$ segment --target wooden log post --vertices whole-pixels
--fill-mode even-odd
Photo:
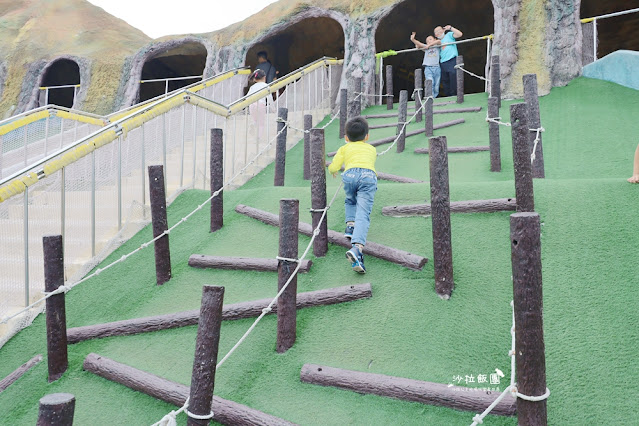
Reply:
[[[187,426],[207,426],[212,418],[211,407],[215,381],[215,376],[222,318],[224,287],[207,285],[203,287],[197,335],[190,390],[189,405],[187,414],[189,415]],[[192,413],[198,417],[191,417]]]
[[[277,303],[277,353],[285,352],[292,347],[296,339],[296,315],[297,275],[292,276],[296,266],[296,261],[282,259],[297,259],[298,253],[299,202],[295,199],[281,199],[280,204],[280,216],[281,220],[279,238],[278,293],[290,281],[287,287],[279,297]]]
[[[91,352],[84,360],[83,369],[106,379],[110,380],[168,403],[182,407],[189,395],[189,387],[137,369]],[[292,423],[240,404],[214,396],[212,402],[213,420],[226,425],[241,425],[252,426],[257,424],[268,425],[292,425]]]
[[[348,97],[348,89],[340,89],[340,101],[339,124],[339,139],[343,139],[345,135],[345,125],[348,118],[348,101],[347,103]]]
[[[274,179],[274,186],[284,186],[285,176],[286,148],[287,134],[287,127],[285,128],[288,117],[288,108],[279,108],[278,111],[277,132],[276,147],[275,170]]]
[[[149,181],[150,191],[149,189],[152,220],[153,237],[156,238],[168,230],[165,189],[163,167],[162,165],[153,165],[148,167]],[[170,255],[169,236],[170,235],[166,234],[156,240],[154,244],[155,255],[156,277],[157,285],[161,285],[170,280],[172,275]]]
[[[215,127],[211,132],[210,163],[210,175],[211,195],[217,191],[220,191],[218,195],[211,200],[210,213],[210,232],[214,232],[222,228],[223,224],[223,193],[222,189],[224,182],[224,166],[223,143],[223,130]]]
[[[399,264],[413,270],[422,270],[423,266],[427,263],[428,259],[424,257],[398,249],[382,245],[368,240],[363,252],[368,255]],[[244,205],[236,205],[235,212],[251,217],[264,223],[274,226],[279,226],[280,220],[278,215]],[[343,233],[331,230],[328,230],[328,236],[329,242],[339,245],[348,249],[352,247],[350,240],[343,236]],[[310,236],[314,233],[311,224],[300,222],[298,231],[302,234]]]
[[[37,355],[31,359],[23,364],[7,376],[4,379],[0,380],[0,393],[7,389],[10,385],[17,381],[20,378],[28,371],[36,365],[41,362],[43,358],[42,355]]]
[[[406,133],[407,123],[406,124],[407,116],[407,109],[408,95],[406,90],[400,90],[399,107],[397,133],[395,133],[399,136],[397,144],[397,153],[403,152],[405,148]]]
[[[393,99],[394,95],[393,82],[393,69],[392,65],[386,65],[386,102],[387,110],[393,110]]]
[[[324,216],[324,220],[320,223],[323,213],[322,209],[325,209],[327,205],[326,180],[325,159],[325,135],[323,129],[311,129],[311,136],[311,209],[312,226],[314,230],[319,226],[319,233],[313,243],[313,254],[317,257],[324,257],[328,250],[328,235],[327,218],[328,212]]]
[[[325,386],[331,386],[356,392],[360,394],[371,394],[403,400],[447,407],[459,410],[479,412],[484,410],[495,401],[501,392],[486,391],[482,392],[468,392],[474,389],[385,375],[348,370],[312,364],[305,364],[302,368],[300,376],[302,382]],[[508,393],[494,408],[490,413],[494,415],[511,416],[515,415],[516,409],[516,400]]]
[[[491,172],[501,172],[500,142],[500,125],[489,121],[489,136],[490,158],[490,168]],[[495,97],[488,97],[488,117],[494,119],[499,119],[499,112],[498,99]]]
[[[423,72],[421,68],[419,68],[414,70],[415,76],[414,87],[415,111],[417,111],[415,118],[415,122],[418,123],[422,121],[422,110],[420,109],[423,101],[423,90],[424,92],[423,83]]]
[[[200,310],[192,310],[175,313],[133,319],[73,328],[68,329],[68,342],[72,344],[91,339],[115,336],[125,336],[195,325],[199,322]],[[348,302],[372,297],[371,284],[359,284],[300,293],[296,297],[297,309],[329,305]],[[222,316],[223,320],[234,320],[258,317],[271,302],[272,298],[230,304],[223,307]],[[277,305],[273,305],[271,313],[277,313]]]
[[[518,212],[530,212],[534,211],[534,194],[532,172],[530,160],[529,139],[529,128],[527,106],[526,102],[510,105],[511,117],[511,125],[515,182],[515,187]]]
[[[531,164],[532,168],[532,178],[545,178],[545,172],[542,139],[542,134],[540,131],[538,137],[538,142],[535,144],[537,133],[536,129],[541,128],[540,111],[539,104],[537,78],[536,74],[525,74],[523,78],[524,96],[524,100],[528,107],[528,122],[530,126],[529,139],[530,154],[534,154],[534,159]]]
[[[362,88],[362,77],[358,77],[353,79],[353,91],[351,94],[351,100],[349,104],[348,113],[348,119],[350,119],[361,115],[362,107],[362,99],[363,95]]]
[[[447,141],[445,136],[437,136],[429,139],[430,156],[429,154],[430,174],[433,245],[433,253],[435,284],[435,290],[442,299],[449,299],[454,288],[452,255],[450,209],[448,160]]]
[[[73,422],[75,405],[75,396],[68,393],[56,393],[46,395],[39,400],[39,408],[38,419],[36,425],[39,426],[72,426]]]
[[[60,293],[46,298],[46,321],[48,368],[48,381],[52,382],[60,378],[68,368],[67,336],[65,302],[65,293]],[[61,235],[43,236],[44,266],[45,292],[52,292],[64,285],[63,239]]]
[[[278,268],[278,263],[277,259],[271,258],[258,258],[210,256],[198,254],[194,254],[189,257],[188,263],[191,267],[213,269],[236,270],[267,271],[277,272]],[[299,273],[307,273],[312,265],[312,260],[303,260],[300,268]]]
[[[457,64],[456,72],[457,96],[456,103],[460,104],[464,102],[464,73],[460,67],[464,67],[464,60],[462,55],[456,56],[456,66]]]
[[[501,199],[475,200],[451,202],[450,207],[451,213],[487,213],[507,211],[516,211],[516,200],[513,198],[503,198]],[[413,205],[388,206],[382,208],[382,214],[386,216],[397,217],[427,216],[432,213],[431,204],[417,204]]]
[[[510,227],[515,326],[515,353],[517,384],[517,391],[521,394],[532,397],[542,396],[547,392],[546,383],[545,352],[543,325],[543,305],[540,224],[539,214],[532,212],[511,214],[511,227]],[[547,405],[545,399],[537,402],[519,398],[517,402],[518,425],[547,425]]]
[[[500,57],[494,54],[491,58],[490,83],[490,97],[494,97],[498,99],[498,109],[501,108],[501,88],[500,65]]]
[[[433,94],[433,81],[429,79],[426,79],[425,84],[425,95],[426,99],[425,114],[425,133],[427,137],[433,136],[434,125],[433,124],[433,112],[434,99],[432,98]]]
[[[311,176],[310,165],[310,132],[312,125],[313,116],[309,114],[304,115],[304,149],[303,172],[303,180],[310,180]]]

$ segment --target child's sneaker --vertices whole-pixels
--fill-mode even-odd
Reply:
[[[345,230],[344,237],[351,239],[354,231],[354,226],[348,225],[347,225]]]
[[[351,249],[346,252],[346,257],[351,263],[353,270],[361,274],[366,274],[366,268],[365,270],[363,255],[361,251],[357,246],[353,246]]]

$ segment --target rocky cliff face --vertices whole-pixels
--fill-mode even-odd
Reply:
[[[376,39],[388,39],[389,33],[379,35],[381,31],[402,32],[402,43],[406,42],[411,30],[401,25],[379,25],[394,10],[396,21],[424,22],[418,30],[423,39],[437,25],[453,24],[465,32],[464,37],[483,35],[487,30],[475,26],[478,11],[493,7],[494,26],[489,22],[483,22],[494,29],[494,52],[501,56],[502,90],[506,97],[522,96],[521,75],[528,73],[537,73],[540,94],[547,93],[552,86],[564,85],[579,74],[581,66],[581,27],[579,21],[580,0],[485,0],[484,6],[454,7],[455,1],[437,4],[438,10],[425,8],[418,0],[319,0],[310,5],[299,0],[280,0],[244,21],[213,33],[185,36],[171,36],[152,41],[141,32],[83,0],[0,0],[0,85],[0,116],[37,106],[38,86],[47,67],[58,58],[71,58],[79,64],[82,83],[77,108],[103,114],[135,102],[139,96],[139,82],[144,64],[166,51],[190,43],[199,43],[206,54],[204,76],[210,76],[224,70],[252,63],[255,48],[264,46],[279,53],[286,69],[302,66],[311,55],[344,57],[342,88],[351,85],[353,77],[362,77],[364,92],[373,93],[376,81],[375,66]],[[472,47],[469,43],[462,49],[480,49],[472,63],[483,73],[485,46]],[[405,82],[420,64],[411,58],[403,69]],[[334,46],[344,40],[343,46]]]

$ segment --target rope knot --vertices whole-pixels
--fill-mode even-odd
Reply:
[[[476,423],[481,424],[483,424],[483,420],[481,416],[478,414],[473,417],[473,421]]]
[[[266,307],[262,309],[262,313],[265,314],[267,314],[271,312],[272,310],[272,308],[270,307]]]

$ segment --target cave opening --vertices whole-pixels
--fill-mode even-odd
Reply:
[[[206,64],[208,51],[203,44],[192,42],[186,42],[177,46],[164,51],[148,59],[144,64],[142,70],[141,80],[149,80],[198,76],[198,78],[181,80],[168,80],[168,87],[166,81],[152,82],[145,82],[140,84],[139,101],[142,102],[164,94],[168,88],[168,92],[176,90],[201,80]]]
[[[72,85],[76,85],[81,83],[80,72],[79,66],[75,61],[68,59],[59,59],[52,63],[45,72],[40,87],[50,87]],[[75,95],[77,91],[77,87],[66,87],[62,88],[52,88],[48,90],[48,102],[46,91],[42,90],[40,94],[41,104],[53,104],[69,108],[73,107]]]
[[[310,17],[301,20],[269,36],[250,47],[246,53],[245,64],[254,70],[257,64],[257,52],[266,51],[269,59],[278,72],[278,77],[282,77],[309,63],[325,56],[339,58],[344,58],[344,50],[345,44],[344,31],[340,23],[330,17]]]
[[[597,20],[597,57],[600,58],[620,49],[639,51],[639,34],[636,30],[639,26],[639,12],[630,14]],[[605,1],[597,0],[581,0],[580,16],[583,19],[626,10],[637,8],[639,7],[639,0],[609,0]],[[592,24],[582,26],[584,33],[583,37],[592,40]]]
[[[492,34],[494,30],[494,12],[491,0],[482,0],[470,2],[462,0],[439,1],[435,0],[405,0],[397,5],[380,21],[375,34],[376,51],[412,49],[416,46],[410,41],[411,32],[416,32],[416,39],[426,43],[426,37],[433,34],[433,29],[437,26],[451,25],[464,33],[460,40]],[[393,65],[393,88],[396,102],[401,90],[408,90],[410,95],[414,88],[414,70],[421,67],[424,53],[419,51],[384,57],[384,65]],[[464,68],[480,76],[485,75],[487,40],[458,45],[459,54],[464,56]],[[464,73],[465,93],[485,92],[485,82]]]

